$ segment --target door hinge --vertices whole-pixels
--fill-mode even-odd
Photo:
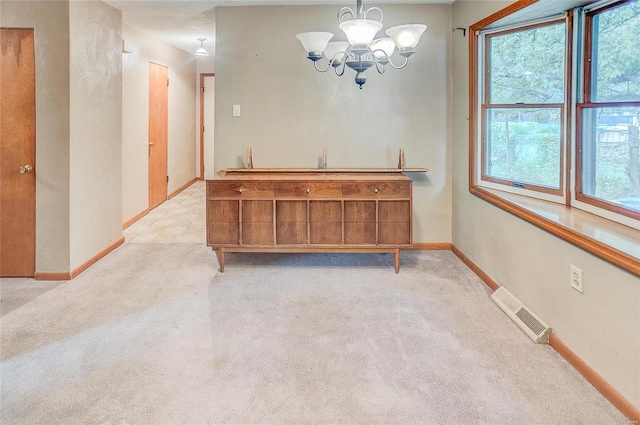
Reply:
[[[167,182],[169,182],[169,176],[167,176]]]
[[[203,124],[202,129],[203,134],[205,131],[205,127]]]
[[[169,79],[167,79],[167,86],[169,86]]]

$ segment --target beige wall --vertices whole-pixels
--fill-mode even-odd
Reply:
[[[120,210],[121,186],[120,180],[121,118],[120,12],[101,2],[35,1],[2,2],[1,7],[1,26],[7,27],[35,28],[36,72],[36,272],[69,272],[98,253],[121,236]]]
[[[453,241],[466,255],[499,284],[505,286],[553,328],[553,332],[571,349],[635,406],[640,408],[640,289],[640,278],[622,270],[471,195],[468,190],[468,39],[457,32],[453,40],[453,185]],[[453,27],[466,27],[513,2],[510,1],[473,1],[457,0],[453,5]],[[584,271],[584,295],[571,288],[569,282],[569,267],[572,263]]]
[[[430,5],[383,5],[385,29],[402,23],[423,22],[429,26],[407,67],[402,70],[389,69],[381,76],[373,68],[367,72],[368,81],[361,91],[353,80],[355,74],[349,68],[343,77],[315,71],[295,35],[308,30],[326,30],[338,35],[339,30],[336,19],[337,6],[292,6],[222,7],[217,9],[216,49],[215,170],[244,165],[247,147],[253,148],[253,162],[256,167],[317,167],[321,161],[323,146],[328,148],[329,167],[393,167],[397,165],[399,148],[404,147],[407,167],[428,167],[430,173],[414,175],[414,242],[451,242],[450,168],[451,164],[449,113],[450,77],[451,6],[442,4]],[[232,104],[241,104],[241,118],[232,118]]]
[[[0,6],[0,25],[5,28],[35,28],[36,77],[36,271],[42,272],[70,271],[69,244],[69,112],[69,4],[65,1],[15,1],[1,1]]]
[[[69,3],[70,43],[70,261],[72,270],[85,262],[122,236],[121,207],[122,193],[121,173],[122,144],[121,122],[122,114],[121,12],[100,1],[77,2],[73,1]]]
[[[122,54],[123,71],[122,80],[122,222],[126,221],[148,208],[148,72],[149,62],[167,66],[170,80],[168,99],[169,106],[168,143],[168,173],[170,178],[168,190],[170,194],[197,176],[193,165],[196,154],[196,133],[194,124],[196,120],[196,98],[193,83],[196,79],[196,60],[194,56],[161,41],[123,22],[123,38],[133,43],[133,53]]]

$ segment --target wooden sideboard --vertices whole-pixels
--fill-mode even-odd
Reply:
[[[217,251],[220,264],[220,272],[224,271],[225,252],[310,252],[393,253],[395,257],[395,272],[399,272],[399,249],[412,247],[412,180],[400,172],[373,173],[369,172],[330,173],[326,172],[284,173],[235,172],[231,173],[220,173],[219,178],[207,181],[207,245]]]

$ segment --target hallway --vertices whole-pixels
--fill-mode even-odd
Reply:
[[[173,198],[166,201],[152,210],[145,216],[123,231],[126,243],[206,243],[205,216],[206,212],[205,197],[205,181],[197,181]]]

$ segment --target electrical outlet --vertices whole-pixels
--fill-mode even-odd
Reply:
[[[570,268],[570,279],[571,287],[581,293],[583,293],[583,271],[575,266],[571,265]]]

